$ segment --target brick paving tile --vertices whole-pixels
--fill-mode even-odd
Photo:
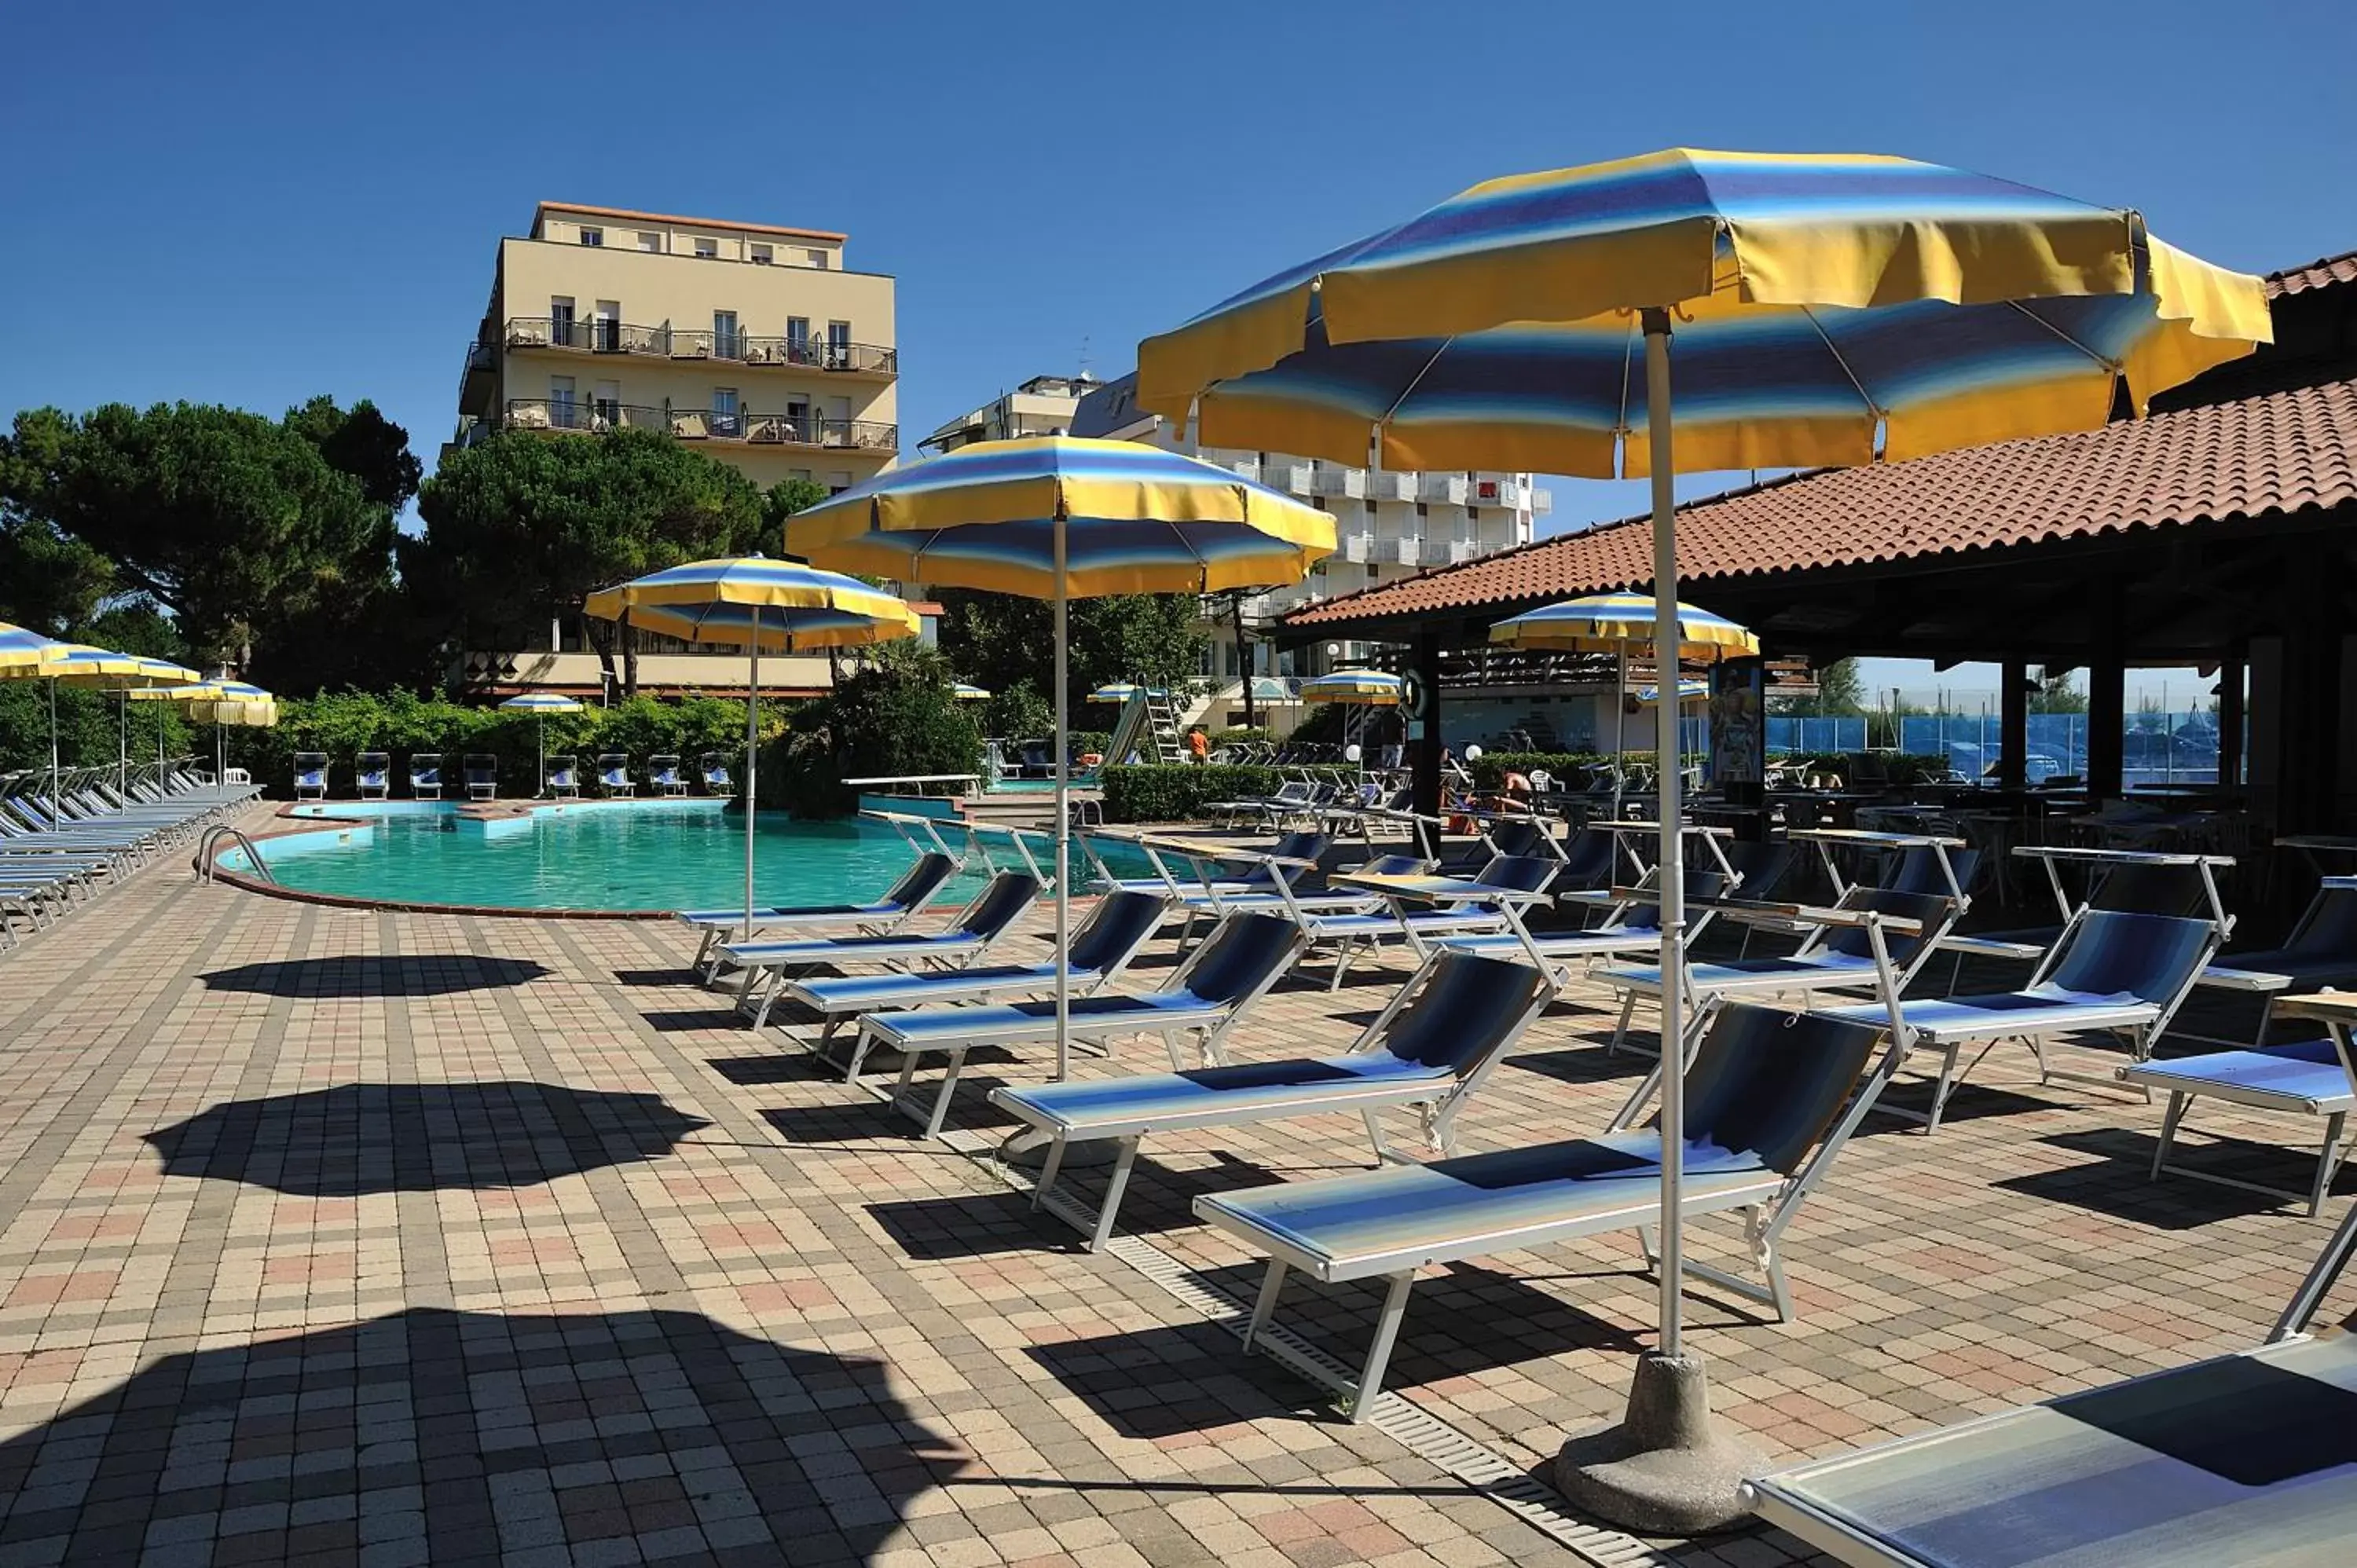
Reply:
[[[667,922],[535,920],[315,907],[211,886],[161,865],[0,960],[0,1563],[775,1563],[1331,1565],[1572,1563],[1572,1554],[1379,1433],[1340,1425],[1321,1396],[1113,1258],[1093,1258],[984,1168],[804,1063],[789,1027],[755,1038],[681,968],[692,946]],[[2160,1110],[2075,1086],[2039,1087],[2025,1053],[1994,1053],[1936,1137],[1873,1119],[1786,1240],[1800,1320],[1787,1326],[1703,1288],[1688,1310],[1726,1420],[1785,1459],[1824,1454],[2254,1342],[2326,1233],[2262,1197],[2144,1175]],[[1427,1272],[1414,1295],[1389,1384],[1523,1467],[1544,1466],[1566,1429],[1616,1413],[1655,1308],[1629,1239],[1605,1238]],[[1253,1257],[1190,1218],[1195,1195],[1363,1168],[1364,1141],[1344,1119],[1157,1140],[1137,1163],[1124,1227],[1231,1294],[1257,1285]],[[1550,1011],[1459,1122],[1468,1148],[1504,1147],[1601,1130],[1642,1065],[1603,1051],[1612,998],[1583,981]],[[1330,993],[1322,971],[1275,991],[1229,1042],[1238,1060],[1334,1050],[1405,977],[1397,962],[1364,964]],[[2204,1108],[2187,1157],[2300,1186],[2306,1130]],[[1351,1360],[1371,1329],[1378,1290],[1293,1286],[1283,1320]],[[1812,1562],[1797,1542],[1760,1529],[1663,1551],[1689,1568]],[[1036,1056],[975,1060],[950,1124],[990,1132],[989,1084],[1038,1077]],[[1082,1075],[1153,1068],[1160,1050],[1125,1043]],[[1740,1235],[1705,1221],[1696,1252],[1740,1262]],[[1168,970],[1166,943],[1137,972],[1148,985]]]

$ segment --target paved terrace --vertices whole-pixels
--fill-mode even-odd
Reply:
[[[1236,1348],[1232,1330],[1120,1256],[1091,1258],[989,1171],[737,1026],[685,978],[673,926],[347,912],[208,886],[163,865],[0,961],[0,1565],[61,1562],[404,1563],[829,1563],[1426,1567],[1585,1561],[1509,1505],[1375,1429],[1344,1426],[1312,1385]],[[2264,1331],[2327,1231],[2255,1197],[2144,1174],[2158,1109],[2083,1089],[2030,1086],[2025,1055],[1998,1053],[1937,1137],[1872,1122],[1790,1238],[1802,1322],[1781,1328],[1706,1294],[1690,1309],[1727,1417],[1782,1456],[1815,1455],[2248,1344]],[[1625,1238],[1438,1272],[1416,1290],[1391,1384],[1517,1470],[1541,1466],[1566,1428],[1616,1412],[1654,1305]],[[1155,1251],[1231,1294],[1257,1279],[1243,1254],[1184,1219],[1193,1192],[1353,1168],[1363,1148],[1342,1121],[1148,1146],[1125,1217]],[[1610,1014],[1592,989],[1555,1007],[1465,1120],[1469,1147],[1599,1130],[1636,1070],[1595,1045]],[[1278,992],[1234,1042],[1240,1056],[1334,1047],[1380,1004],[1395,969]],[[1377,1294],[1294,1285],[1290,1320],[1356,1359]],[[1668,1562],[1764,1568],[1804,1554],[1759,1530],[1702,1544],[1656,1543]],[[2309,1129],[2241,1123],[2253,1146],[2222,1150],[2302,1186],[2306,1165],[2276,1141]]]

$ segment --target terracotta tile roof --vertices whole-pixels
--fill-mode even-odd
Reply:
[[[2098,431],[1999,444],[1899,463],[1801,474],[1685,505],[1679,510],[1679,575],[1691,581],[1954,553],[2030,542],[2327,508],[2357,501],[2357,381],[2334,381],[2107,425]],[[1645,585],[1652,578],[1650,526],[1638,516],[1313,605],[1284,618],[1297,627],[1526,604]]]
[[[2269,298],[2341,285],[2357,284],[2357,251],[2319,260],[2307,265],[2270,274],[2266,280]]]

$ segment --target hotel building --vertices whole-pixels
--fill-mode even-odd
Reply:
[[[894,279],[846,268],[844,233],[543,201],[527,234],[500,240],[488,308],[464,360],[455,445],[463,446],[503,427],[591,436],[626,428],[651,429],[694,444],[764,487],[802,477],[839,490],[873,476],[899,453]]]

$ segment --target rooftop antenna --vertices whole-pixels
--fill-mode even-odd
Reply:
[[[1085,333],[1081,340],[1079,359],[1079,379],[1085,381],[1091,378],[1090,336]]]

